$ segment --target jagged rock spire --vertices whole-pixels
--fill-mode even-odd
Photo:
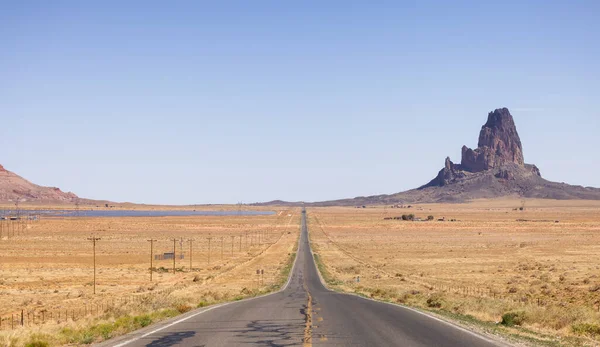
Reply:
[[[487,122],[482,128],[479,137],[478,148],[473,150],[465,146],[462,149],[462,156],[461,165],[463,169],[472,172],[478,172],[498,167],[506,163],[513,163],[524,167],[524,161],[522,145],[512,116],[507,108],[501,108],[489,113]]]

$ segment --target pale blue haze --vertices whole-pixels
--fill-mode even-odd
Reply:
[[[600,68],[600,2],[594,1],[429,1],[401,2],[297,1],[0,1],[0,164],[38,184],[56,186],[88,198],[168,204],[253,202],[276,199],[313,201],[403,191],[428,182],[442,166],[446,155],[459,162],[461,145],[476,146],[479,129],[492,109],[505,106],[513,112],[523,143],[526,162],[537,164],[547,179],[600,187]]]

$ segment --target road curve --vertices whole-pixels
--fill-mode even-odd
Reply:
[[[353,295],[336,293],[325,288],[320,279],[312,256],[306,223],[306,213],[302,214],[302,228],[297,256],[288,285],[281,291],[267,296],[209,307],[104,343],[100,346],[136,347],[181,346],[197,347],[206,346],[404,346],[408,347],[435,346],[498,346],[502,344],[413,310],[399,306],[373,301]]]

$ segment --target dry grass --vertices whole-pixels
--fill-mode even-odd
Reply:
[[[0,345],[20,346],[39,338],[53,345],[89,343],[117,335],[141,326],[197,307],[228,300],[235,300],[272,290],[281,284],[298,236],[299,214],[297,210],[280,210],[273,216],[227,216],[104,218],[48,218],[29,224],[22,236],[0,241],[0,313],[5,319],[0,336]],[[45,317],[63,312],[61,321],[10,330],[6,330],[11,313],[20,313],[21,309],[38,312],[46,311]],[[176,260],[176,273],[172,272],[173,260],[154,261],[153,283],[149,281],[150,244],[147,239],[156,239],[154,253],[172,252],[173,238],[184,239],[183,250],[176,241],[177,253],[185,252],[185,260]],[[93,234],[101,238],[96,247],[97,275],[96,296],[92,292],[92,243],[85,239]],[[83,314],[81,318],[64,320],[64,311],[89,310],[101,303],[105,304],[98,316]],[[190,270],[188,239],[193,239],[193,264]],[[264,269],[264,283],[259,284],[255,273],[257,269]],[[208,235],[212,236],[210,266],[208,262]],[[262,243],[258,244],[256,234],[264,230]],[[223,237],[223,257],[221,260],[221,237]],[[235,237],[232,251],[231,235]]]
[[[309,210],[310,231],[314,249],[325,266],[327,274],[326,279],[336,288],[381,299],[415,306],[463,317],[471,316],[480,321],[500,323],[508,312],[506,319],[518,318],[514,328],[501,328],[512,333],[541,336],[546,340],[555,340],[558,336],[573,344],[600,339],[600,315],[597,308],[600,302],[600,202],[578,201],[569,202],[536,200],[526,201],[524,211],[519,210],[523,202],[519,200],[496,200],[459,204],[435,204],[396,209],[382,207],[361,209],[349,208],[318,208]],[[415,222],[383,219],[410,213],[425,219],[430,215],[435,216],[436,222]],[[356,276],[360,276],[360,283],[356,283]],[[446,222],[436,221],[444,217]]]

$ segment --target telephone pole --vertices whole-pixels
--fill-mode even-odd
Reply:
[[[240,235],[239,238],[239,252],[241,252],[242,248],[242,235]]]
[[[173,272],[175,275],[176,269],[176,258],[175,260],[176,252],[176,243],[177,239],[175,237],[173,240]]]
[[[211,249],[211,241],[212,237],[209,236],[207,239],[208,239],[208,265],[210,265],[210,261]]]
[[[92,236],[86,239],[89,240],[93,242],[93,265],[94,269],[93,282],[93,293],[95,296],[96,292],[96,251],[95,253],[96,245],[96,241],[100,240],[102,238]]]
[[[18,197],[15,203],[17,216],[16,219],[17,217],[16,225],[17,223],[17,235],[19,235],[20,229],[20,222],[21,224],[20,217],[19,200],[19,198]],[[15,227],[13,223],[13,238],[14,236],[14,227]]]
[[[190,255],[189,253],[190,259],[190,272],[192,269],[192,247],[193,239],[188,239],[188,241],[190,245]]]
[[[150,280],[152,283],[153,277],[153,243],[158,240],[152,239],[146,241],[150,242],[151,247],[150,252]]]
[[[235,236],[231,236],[231,256],[233,257],[234,248],[234,244]]]

